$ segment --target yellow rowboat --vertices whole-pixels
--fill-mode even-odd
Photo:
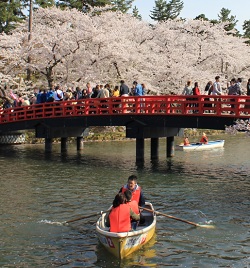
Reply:
[[[103,215],[97,220],[96,227],[97,234],[101,243],[107,250],[118,258],[122,259],[129,255],[140,248],[148,242],[153,236],[155,232],[156,224],[156,214],[145,210],[141,213],[145,218],[145,223],[143,226],[139,225],[135,231],[125,232],[119,233],[109,232],[109,228],[105,226],[104,222],[104,218],[106,213],[101,214]],[[145,208],[147,208],[153,211],[154,209],[151,203],[146,202]]]

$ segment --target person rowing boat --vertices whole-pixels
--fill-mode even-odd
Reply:
[[[145,205],[145,198],[141,188],[137,183],[137,179],[138,180],[136,175],[130,175],[128,179],[127,184],[126,184],[122,187],[121,188],[119,192],[120,192],[124,193],[126,190],[130,190],[132,192],[132,196],[131,200],[135,200],[138,204],[139,206],[144,207]]]

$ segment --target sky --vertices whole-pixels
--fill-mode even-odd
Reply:
[[[208,19],[218,19],[218,15],[223,7],[224,8],[231,10],[231,15],[236,16],[236,20],[238,20],[237,29],[242,32],[242,26],[245,20],[250,20],[250,0],[183,0],[184,4],[184,7],[180,15],[180,17],[189,19],[193,19],[197,16],[201,14],[205,14]],[[149,18],[150,13],[155,5],[155,0],[135,0],[132,6],[137,6],[139,12],[142,16],[143,20],[151,21],[150,16]]]

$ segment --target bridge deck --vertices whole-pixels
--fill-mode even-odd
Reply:
[[[205,123],[201,125],[205,128],[211,128],[216,129],[210,125],[212,121],[217,122],[220,118],[224,120],[221,124],[233,122],[236,118],[248,119],[250,116],[250,96],[219,96],[219,98],[213,98],[216,96],[209,96],[205,95],[199,96],[186,96],[166,95],[164,96],[123,97],[116,98],[98,99],[86,99],[47,103],[12,108],[1,110],[0,115],[0,131],[11,130],[11,125],[19,123],[14,129],[24,129],[33,128],[36,123],[48,119],[55,119],[59,125],[64,121],[61,119],[85,118],[84,126],[99,125],[126,125],[130,117],[144,118],[146,122],[153,121],[158,118],[156,121],[160,122],[160,118],[168,118],[172,120],[171,125],[174,126],[177,118],[182,119],[175,127],[180,127],[180,123],[184,127],[193,127],[195,118],[203,118]],[[221,129],[219,125],[217,129]],[[225,118],[230,119],[225,121]],[[69,121],[68,126],[72,121]],[[155,122],[154,125],[159,123]]]

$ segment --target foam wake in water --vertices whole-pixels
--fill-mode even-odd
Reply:
[[[38,222],[41,223],[42,223],[54,225],[65,225],[65,222],[56,222],[48,220],[42,220]]]

